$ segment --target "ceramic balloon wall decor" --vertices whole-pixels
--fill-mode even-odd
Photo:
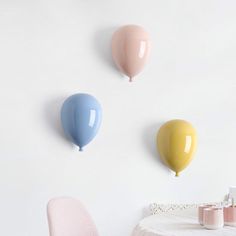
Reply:
[[[134,76],[135,76],[142,71],[148,59],[150,52],[150,39],[149,35],[145,30],[145,29],[140,26],[134,25],[127,25],[120,28],[113,34],[112,41],[112,53],[114,61],[118,68],[121,72],[129,77],[129,81],[131,82]]]
[[[196,132],[193,126],[189,122],[182,120],[172,120],[162,125],[158,132],[157,137],[157,148],[160,154],[160,156],[164,163],[172,170],[176,173],[176,176],[178,176],[180,172],[188,166],[192,159],[197,145],[197,137]]]
[[[101,123],[102,117],[102,110],[101,106],[95,97],[88,94],[79,93],[81,94],[76,94],[71,96],[67,98],[63,104],[61,111],[61,119],[63,128],[66,135],[72,142],[80,148],[80,151],[82,151],[84,146],[88,144],[96,135],[99,129]]]

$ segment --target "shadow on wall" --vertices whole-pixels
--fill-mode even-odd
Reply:
[[[61,97],[47,102],[44,108],[44,115],[46,122],[51,130],[58,136],[62,138],[63,138],[63,140],[67,141],[68,145],[72,146],[72,144],[66,137],[63,130],[61,123],[61,113],[60,115],[62,105],[66,98],[65,97]]]
[[[113,60],[112,55],[111,42],[112,44],[112,36],[114,32],[119,28],[117,27],[111,27],[106,29],[100,30],[95,32],[94,37],[94,47],[97,54],[99,58],[103,60],[109,68],[110,67],[113,71],[114,72],[115,71],[118,76],[122,79],[126,79],[126,76],[121,73],[116,66]]]
[[[150,206],[145,206],[144,208],[143,206],[142,213],[142,219],[151,215]]]
[[[143,141],[144,145],[152,158],[157,163],[168,173],[171,174],[171,170],[169,169],[168,168],[161,159],[156,147],[156,138],[158,131],[160,128],[164,123],[165,122],[158,122],[160,123],[156,123],[145,128],[143,134]]]

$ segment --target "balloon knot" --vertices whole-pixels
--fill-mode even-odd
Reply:
[[[79,147],[79,151],[82,152],[83,150],[83,148],[81,147]]]
[[[176,172],[176,173],[175,177],[179,177],[179,172]]]
[[[133,78],[131,77],[129,77],[129,82],[133,82]]]

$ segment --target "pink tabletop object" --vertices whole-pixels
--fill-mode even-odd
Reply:
[[[205,204],[207,205],[202,205],[198,207],[198,216],[199,224],[203,225],[203,210],[206,208],[214,207],[214,205],[210,204]]]
[[[224,220],[223,209],[222,207],[214,207],[210,208],[205,208],[203,211],[203,224],[205,228],[210,229],[219,229],[223,228],[224,224]]]
[[[224,207],[224,217],[225,225],[227,225],[236,227],[236,207],[228,206],[229,207]]]
[[[120,28],[113,34],[112,43],[112,52],[113,58],[116,64],[120,71],[129,77],[131,82],[133,77],[142,71],[148,59],[150,51],[150,41],[149,34],[141,26],[133,25],[127,25]]]
[[[95,224],[89,214],[84,207],[78,200],[71,198],[56,198],[49,201],[47,209],[49,226],[50,236],[98,236]]]

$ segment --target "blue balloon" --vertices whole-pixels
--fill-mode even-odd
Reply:
[[[61,111],[61,119],[63,128],[66,135],[70,140],[80,148],[80,151],[82,151],[84,146],[88,144],[96,135],[99,129],[101,123],[102,117],[102,111],[101,106],[97,100],[92,95],[86,94],[81,93],[77,94],[71,96],[67,98],[63,104]]]

